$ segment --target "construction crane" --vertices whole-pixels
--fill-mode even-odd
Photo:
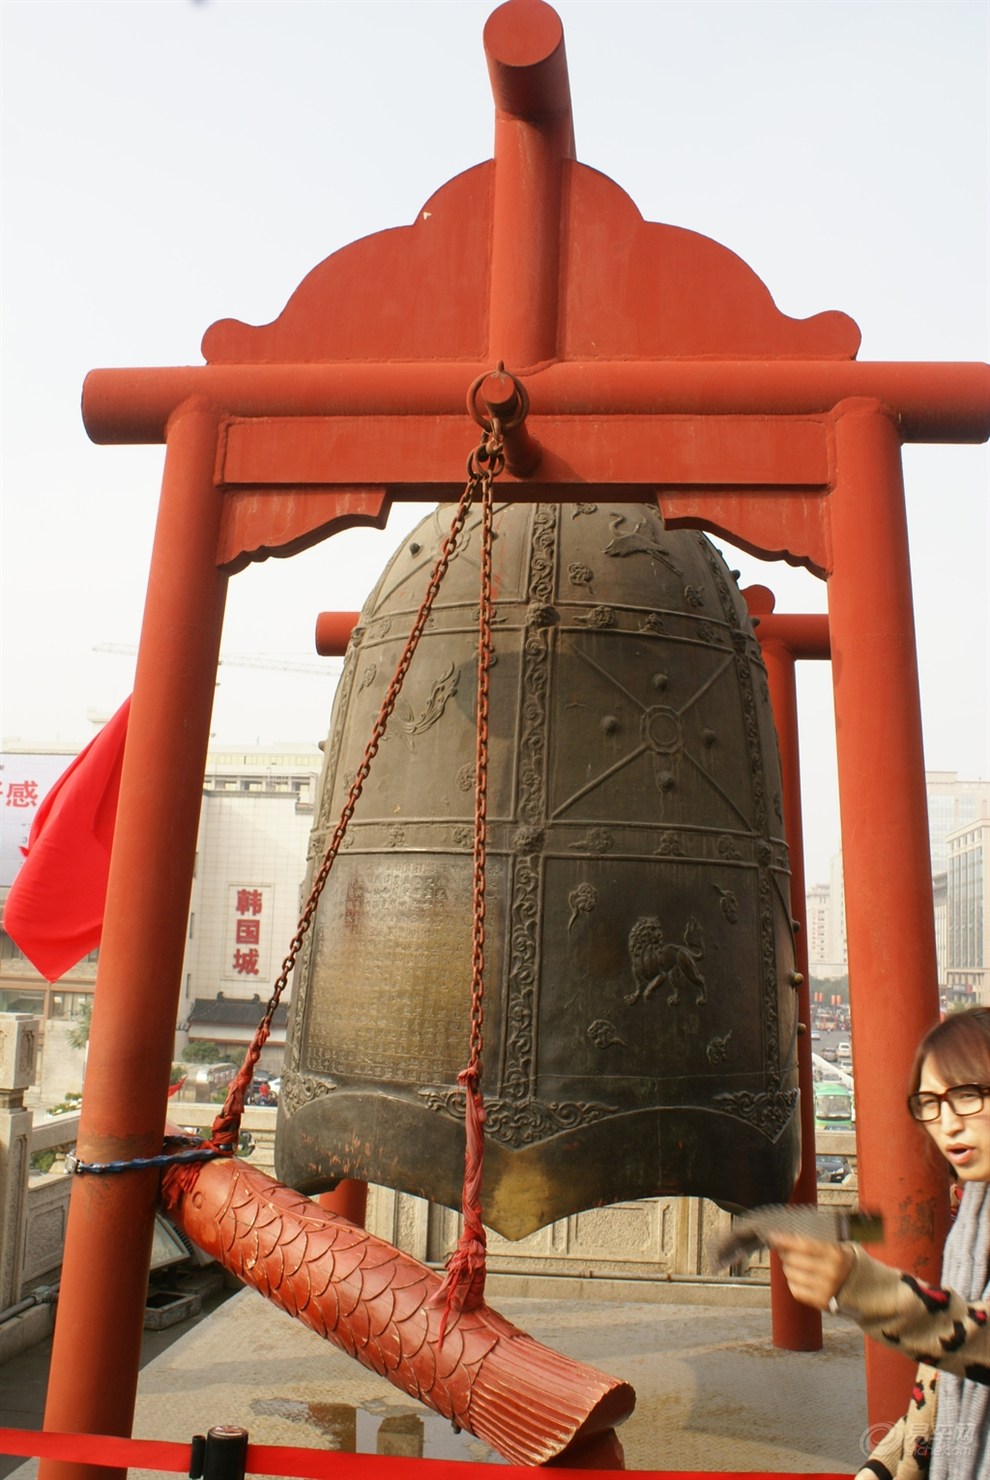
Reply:
[[[230,654],[219,658],[219,665],[238,666],[297,673],[311,677],[325,679],[333,674],[334,670],[329,660],[315,661],[290,660],[271,656]],[[110,643],[102,643],[94,646],[93,652],[135,656],[139,649],[134,645]]]

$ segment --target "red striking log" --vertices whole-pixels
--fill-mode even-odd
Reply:
[[[438,1338],[443,1307],[438,1276],[419,1262],[241,1161],[221,1160],[165,1170],[162,1193],[165,1212],[196,1243],[238,1277],[339,1348],[458,1426],[487,1442],[511,1463],[537,1465],[559,1458],[578,1460],[592,1436],[605,1435],[632,1412],[636,1395],[629,1385],[543,1346],[486,1306],[450,1317],[441,1346]],[[613,1456],[621,1459],[621,1449],[613,1438]]]

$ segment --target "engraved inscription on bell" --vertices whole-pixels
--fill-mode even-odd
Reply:
[[[494,664],[491,675],[484,1083],[486,1106],[485,1221],[511,1238],[583,1208],[640,1196],[690,1193],[742,1206],[787,1198],[799,1163],[792,938],[778,758],[764,670],[746,607],[721,556],[701,533],[668,530],[648,505],[507,505],[496,510]],[[326,888],[295,982],[289,1053],[279,1113],[277,1169],[288,1182],[314,1192],[350,1175],[459,1205],[463,1167],[463,1103],[455,1078],[468,1059],[478,576],[478,524],[468,522]],[[438,510],[397,551],[362,613],[337,694],[311,854],[318,867],[400,655],[450,515]]]
[[[334,869],[335,888],[326,892],[310,970],[320,983],[319,1009],[310,1016],[304,1065],[308,1071],[378,1084],[391,1080],[414,1086],[453,1083],[464,1062],[465,1041],[462,999],[451,987],[447,957],[452,950],[471,959],[471,871],[453,870],[413,854],[387,853],[369,879],[364,858],[349,853],[339,858]],[[498,1012],[497,974],[501,965],[497,940],[490,956],[493,990],[489,1005]],[[505,865],[499,861],[489,872],[489,888],[495,890]]]

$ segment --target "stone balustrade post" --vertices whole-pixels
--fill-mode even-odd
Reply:
[[[0,1310],[12,1306],[20,1300],[24,1255],[31,1134],[33,1123],[33,1113],[24,1107],[24,1092],[33,1082],[40,1021],[30,1014],[0,1013]]]

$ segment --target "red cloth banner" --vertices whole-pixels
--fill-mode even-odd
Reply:
[[[100,944],[110,860],[130,702],[129,697],[88,746],[78,755],[41,802],[32,825],[23,863],[10,889],[3,913],[3,926],[12,940],[48,981],[55,981]]]

